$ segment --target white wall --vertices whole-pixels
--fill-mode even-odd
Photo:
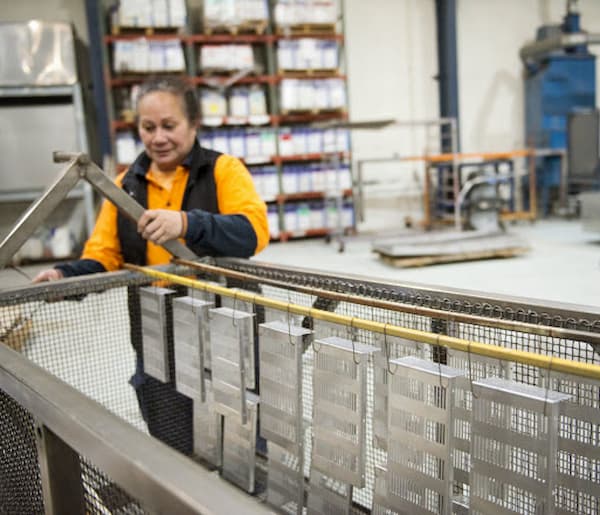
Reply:
[[[524,147],[524,90],[523,67],[518,54],[520,48],[527,42],[534,40],[536,29],[543,24],[560,24],[565,13],[566,0],[458,0],[457,22],[459,71],[460,111],[462,134],[462,151],[501,151]],[[596,0],[579,0],[582,28],[592,33],[600,33],[600,2]],[[600,54],[600,47],[590,47],[593,53]],[[597,81],[600,76],[597,65]]]
[[[457,0],[457,37],[459,100],[461,127],[461,144],[463,151],[488,151],[513,149],[523,145],[524,118],[523,91],[523,67],[518,54],[521,47],[535,38],[536,29],[543,24],[560,24],[565,13],[566,0]],[[352,119],[381,118],[392,117],[407,120],[437,117],[439,112],[437,75],[435,0],[345,0],[347,57],[349,73],[350,110]],[[600,34],[600,0],[579,0],[583,30]],[[408,142],[387,141],[384,134],[362,147],[360,137],[355,142],[355,152],[401,152]],[[600,56],[600,45],[590,49]],[[412,152],[422,150],[417,147],[407,149]],[[600,66],[596,67],[600,85]]]
[[[524,89],[523,68],[518,51],[526,43],[534,40],[537,28],[544,24],[560,24],[565,13],[566,0],[457,0],[457,44],[461,150],[465,152],[505,151],[524,147]],[[406,121],[439,117],[436,25],[434,0],[345,0],[347,54],[351,119],[394,118]],[[374,224],[399,226],[406,214],[419,218],[419,213],[414,211],[422,185],[424,175],[422,163],[407,164],[365,165],[367,181],[382,183],[368,187],[367,224],[361,228],[369,229]],[[426,148],[434,150],[435,141],[425,141],[423,130],[396,129],[373,133],[355,132],[353,136],[354,159],[376,156],[407,155],[423,154]],[[600,34],[600,0],[579,0],[579,8],[583,30]],[[382,210],[382,206],[397,206],[396,217]],[[600,56],[600,45],[590,49]],[[600,64],[597,70],[600,85]],[[600,106],[600,93],[596,100]]]

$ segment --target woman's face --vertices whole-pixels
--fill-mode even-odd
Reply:
[[[162,171],[170,171],[175,169],[189,153],[194,143],[196,136],[196,127],[190,124],[183,110],[182,100],[171,93],[159,91],[149,93],[142,97],[138,104],[138,130],[147,153],[157,168]]]

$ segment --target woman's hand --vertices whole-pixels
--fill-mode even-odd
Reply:
[[[63,278],[63,275],[61,271],[57,269],[48,269],[40,272],[36,275],[32,281],[34,283],[38,283],[58,280]]]
[[[139,220],[137,228],[142,237],[156,244],[161,245],[167,241],[183,237],[186,229],[186,214],[181,211],[164,210],[160,209],[158,210],[146,210]]]

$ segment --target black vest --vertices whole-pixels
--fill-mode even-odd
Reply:
[[[200,147],[197,140],[184,163],[189,162],[189,175],[182,203],[182,210],[200,209],[212,213],[219,213],[214,172],[216,160],[222,154],[211,150]],[[117,228],[122,254],[125,262],[142,266],[146,265],[146,242],[137,231],[137,224],[119,211],[117,218]],[[143,152],[136,160],[125,175],[122,182],[122,189],[135,199],[142,207],[147,208],[147,181],[145,176],[150,164],[150,158]]]

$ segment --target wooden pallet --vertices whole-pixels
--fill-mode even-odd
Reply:
[[[328,77],[339,74],[339,69],[280,69],[278,73],[285,78],[285,76],[299,77]]]
[[[525,247],[510,248],[485,251],[470,252],[429,256],[407,257],[399,257],[378,253],[381,260],[387,264],[397,267],[404,268],[427,266],[438,264],[497,258],[505,258],[520,255],[530,250]]]
[[[167,35],[180,36],[185,33],[185,27],[148,27],[114,26],[110,28],[112,35],[116,36],[124,34],[138,34],[142,36]]]
[[[263,35],[266,33],[268,26],[268,20],[249,20],[239,24],[229,25],[205,25],[204,30],[204,34],[208,35],[219,34],[228,34],[232,35],[245,34]]]
[[[336,24],[312,23],[307,23],[305,24],[285,25],[277,26],[276,29],[277,34],[285,36],[294,35],[307,35],[305,36],[316,35],[332,34],[336,33]]]
[[[32,324],[31,320],[23,314],[19,306],[7,306],[0,308],[0,342],[19,352],[23,350],[30,336]]]
[[[284,116],[292,115],[322,115],[326,114],[335,115],[344,115],[347,111],[344,109],[292,109],[290,110],[281,110],[281,114]]]

